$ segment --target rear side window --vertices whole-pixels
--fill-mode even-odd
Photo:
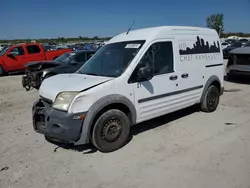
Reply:
[[[40,49],[39,46],[35,45],[31,45],[26,47],[28,52],[28,54],[33,54],[40,53]]]
[[[16,47],[12,49],[11,49],[10,53],[11,51],[13,55],[16,56],[24,55],[25,54],[24,51],[23,47]]]

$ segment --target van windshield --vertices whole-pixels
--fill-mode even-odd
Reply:
[[[112,77],[117,77],[121,75],[125,70],[141,48],[145,42],[146,41],[139,41],[130,41],[108,44],[99,49],[93,57],[86,62],[79,70],[78,73],[83,74],[99,76]]]

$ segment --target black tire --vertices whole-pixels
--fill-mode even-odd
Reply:
[[[130,127],[130,123],[129,119],[126,115],[126,114],[119,110],[115,109],[112,109],[105,112],[101,115],[100,116],[95,123],[94,126],[92,133],[92,143],[99,151],[104,152],[111,152],[117,150],[121,148],[127,143],[129,139]]]
[[[6,73],[3,67],[2,66],[1,64],[0,67],[0,76],[4,76]]]
[[[217,108],[219,104],[220,96],[220,92],[218,87],[214,85],[211,85],[206,92],[205,96],[204,97],[202,102],[201,103],[201,110],[204,112],[214,112]]]
[[[229,74],[226,75],[226,80],[229,81],[233,81],[235,78],[233,75]]]

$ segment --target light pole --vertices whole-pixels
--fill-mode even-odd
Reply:
[[[221,33],[222,27],[220,24],[219,29],[219,39],[221,37]]]

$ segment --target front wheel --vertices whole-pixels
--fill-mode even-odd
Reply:
[[[116,109],[112,109],[107,111],[100,116],[97,120],[94,126],[92,134],[92,143],[99,151],[104,152],[111,152],[119,149],[124,146],[127,142],[129,138],[130,128],[130,123],[129,119],[126,115],[126,114],[121,111]]]
[[[219,104],[220,94],[219,88],[214,85],[211,85],[206,92],[205,96],[204,97],[202,102],[201,103],[201,110],[205,112],[214,112],[217,108]]]

